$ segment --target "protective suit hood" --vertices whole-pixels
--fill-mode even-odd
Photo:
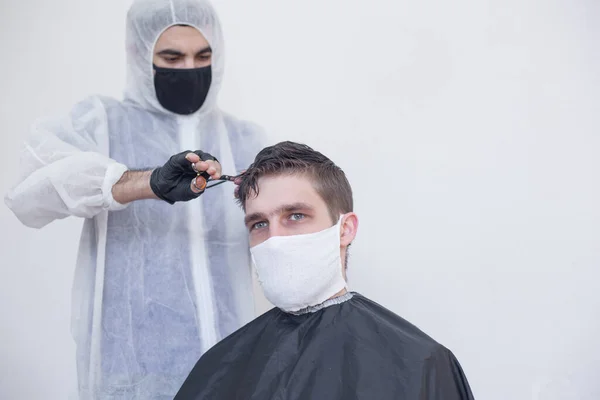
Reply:
[[[127,76],[124,96],[125,102],[131,102],[149,111],[176,115],[162,106],[157,99],[154,85],[152,61],[154,47],[161,34],[170,27],[181,24],[193,26],[201,32],[208,42],[212,49],[212,83],[206,99],[202,106],[194,115],[204,114],[216,108],[216,103],[222,80],[224,69],[224,47],[221,26],[217,15],[210,2],[203,0],[135,0],[127,13],[126,30]]]

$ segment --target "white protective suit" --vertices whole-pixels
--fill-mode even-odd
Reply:
[[[20,182],[6,195],[5,202],[23,224],[36,229],[71,215],[85,218],[74,281],[72,332],[76,342],[79,395],[80,399],[172,399],[202,353],[254,317],[251,266],[242,212],[234,201],[233,184],[228,183],[209,189],[198,199],[172,205],[160,200],[140,200],[123,207],[112,198],[111,189],[127,169],[145,169],[161,166],[173,155],[182,151],[199,149],[214,155],[221,163],[223,174],[234,174],[246,168],[265,144],[265,138],[257,126],[226,114],[217,108],[217,96],[224,72],[223,39],[219,21],[211,5],[204,0],[135,0],[128,14],[126,38],[127,64],[127,84],[122,102],[107,97],[93,96],[77,104],[68,118],[36,123],[23,151]],[[179,116],[164,109],[157,100],[154,87],[152,61],[154,45],[163,31],[176,24],[192,25],[201,31],[213,49],[211,87],[205,102],[198,112],[189,116]]]

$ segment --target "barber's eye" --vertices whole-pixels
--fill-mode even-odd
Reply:
[[[305,215],[300,213],[295,213],[290,215],[290,219],[293,220],[297,221],[298,220],[304,219]]]

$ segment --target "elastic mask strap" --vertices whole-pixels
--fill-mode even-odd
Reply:
[[[350,293],[350,289],[348,283],[347,276],[347,272],[345,266],[342,266],[346,273],[346,279],[344,279],[345,283],[344,289],[348,292],[346,293]],[[341,229],[342,222],[343,217],[344,219],[345,214],[340,214],[340,217],[337,224]],[[345,274],[343,273],[342,273],[343,275]]]

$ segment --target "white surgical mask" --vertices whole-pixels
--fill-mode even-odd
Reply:
[[[250,249],[253,261],[258,274],[258,279],[263,289],[265,296],[272,304],[285,311],[292,312],[323,303],[346,287],[346,282],[342,273],[342,264],[340,254],[340,229],[342,216],[338,223],[332,227],[316,233],[288,236],[280,236],[272,237],[260,244]]]

